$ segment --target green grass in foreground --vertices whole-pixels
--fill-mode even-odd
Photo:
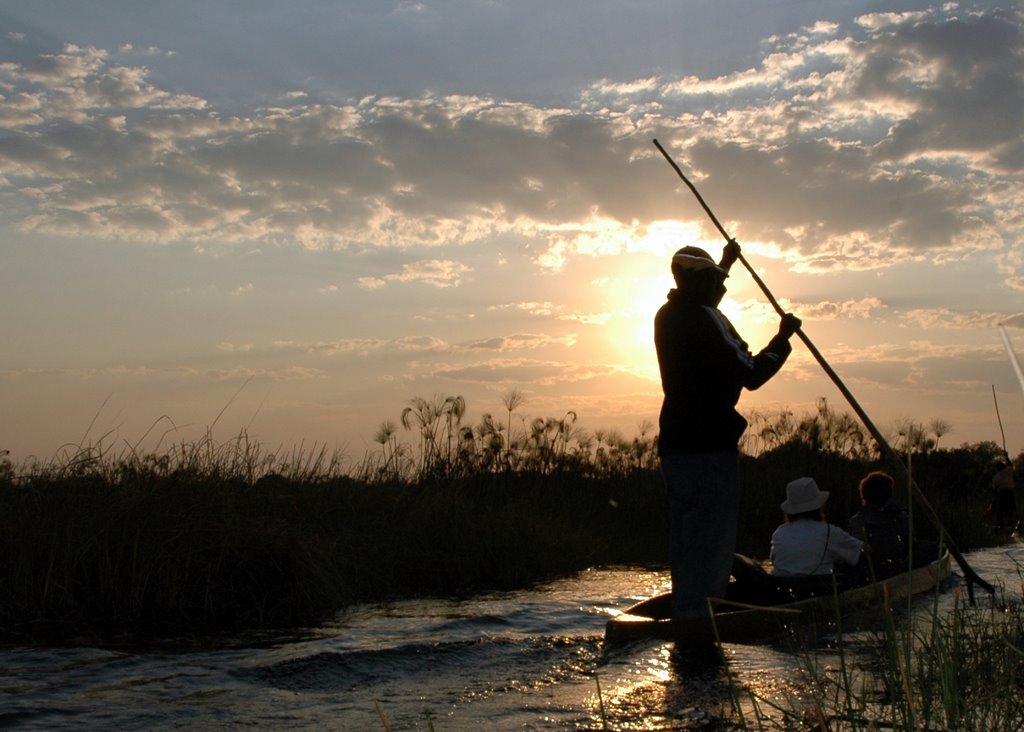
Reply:
[[[539,442],[541,461],[510,463],[436,460],[413,475],[376,471],[343,474],[335,457],[322,454],[264,455],[243,437],[231,445],[183,445],[163,455],[107,457],[89,448],[55,463],[0,471],[0,637],[9,640],[128,634],[174,634],[313,625],[352,603],[514,588],[599,565],[666,565],[668,541],[665,490],[647,450],[623,451],[624,461],[612,465],[600,450],[590,456]],[[809,474],[834,493],[829,503],[832,522],[844,525],[856,507],[856,482],[877,463],[824,450],[815,445],[792,442],[743,460],[744,491],[738,551],[764,558],[788,480]],[[947,533],[965,550],[1005,539],[989,531],[981,520],[988,497],[991,451],[984,447],[915,456],[915,477],[941,516]],[[919,512],[915,517],[919,539],[934,538],[936,528]]]
[[[755,700],[755,708],[772,706],[782,713],[783,724],[780,728],[763,720],[743,720],[742,729],[875,730],[986,730],[1024,730],[1024,619],[1019,601],[1012,603],[985,603],[980,608],[958,603],[952,611],[933,609],[908,621],[898,621],[889,609],[880,630],[863,639],[840,641],[838,667],[822,667],[819,654],[804,654],[808,682],[807,693],[779,704],[768,699]]]

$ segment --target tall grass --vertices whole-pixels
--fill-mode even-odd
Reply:
[[[313,624],[350,603],[517,587],[599,565],[666,565],[668,558],[666,501],[649,424],[630,440],[611,432],[584,433],[572,412],[558,418],[512,421],[520,396],[509,394],[501,418],[485,416],[476,427],[464,426],[465,404],[457,398],[412,401],[400,420],[418,440],[418,447],[401,442],[394,424],[381,425],[378,450],[357,463],[319,446],[272,452],[243,432],[233,440],[171,444],[160,454],[142,454],[134,445],[115,451],[107,440],[59,453],[51,462],[14,466],[0,459],[0,637],[10,639],[89,634],[201,632]],[[834,446],[857,445],[829,426],[831,412],[821,409],[809,418],[818,428],[791,430],[783,443],[742,458],[743,494],[739,551],[764,558],[788,480],[810,474],[832,492],[830,520],[843,525],[856,508],[858,478],[879,465],[866,453]],[[915,455],[915,476],[962,549],[1001,539],[984,529],[981,521],[992,471],[989,446]],[[936,527],[920,526],[919,537],[927,539]]]
[[[755,729],[868,730],[1024,730],[1024,618],[1019,604],[993,603],[978,609],[957,602],[953,610],[939,609],[936,603],[927,611],[914,615],[887,608],[879,630],[869,634],[838,639],[838,666],[823,666],[819,653],[803,653],[807,683],[805,693],[781,702],[754,698],[754,708],[773,708],[782,718],[771,723],[759,717]]]
[[[229,449],[204,445],[156,457],[98,460],[90,452],[63,463],[0,479],[0,634],[12,639],[49,635],[198,632],[312,624],[350,603],[427,594],[453,594],[488,588],[511,588],[601,564],[633,564],[662,559],[665,513],[657,473],[598,479],[574,473],[486,473],[456,478],[369,482],[336,472],[337,460],[317,456],[270,460],[243,442]]]

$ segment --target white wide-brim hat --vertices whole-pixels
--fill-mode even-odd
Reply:
[[[790,482],[786,487],[787,500],[780,504],[782,511],[792,515],[815,510],[821,508],[829,498],[830,492],[820,490],[813,478],[803,477]]]

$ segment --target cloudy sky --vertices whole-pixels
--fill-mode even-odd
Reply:
[[[0,333],[0,447],[17,460],[52,457],[62,446],[99,441],[118,446],[198,439],[210,428],[222,440],[244,430],[270,448],[341,448],[355,459],[375,448],[374,433],[416,397],[463,395],[471,420],[504,410],[501,397],[514,387],[526,393],[520,417],[561,417],[572,409],[585,429],[615,428],[628,436],[657,417],[660,395],[650,321],[671,286],[668,257],[686,243],[721,252],[722,240],[651,141],[658,138],[690,176],[776,297],[803,319],[805,332],[881,428],[902,420],[950,422],[946,444],[1000,439],[993,386],[1011,452],[1024,448],[1024,398],[997,324],[1024,350],[1024,22],[1013,0],[973,3],[776,0],[390,0],[0,1]],[[800,344],[781,376],[740,402],[744,410],[810,410],[819,396],[844,409],[843,398]],[[773,334],[778,320],[749,276],[737,267],[723,308],[756,351]]]

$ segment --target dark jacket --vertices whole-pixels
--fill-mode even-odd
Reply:
[[[755,356],[722,313],[715,308],[689,301],[682,291],[674,289],[655,317],[655,339],[664,396],[659,422],[658,455],[735,451],[747,421],[735,410],[742,388],[757,389],[778,372],[791,350],[788,338],[776,335],[763,350]]]
[[[887,577],[905,570],[909,551],[910,528],[907,510],[897,501],[891,499],[881,508],[871,505],[862,506],[850,520],[850,533],[866,542],[870,548],[869,560],[873,565],[876,576],[880,578]]]

